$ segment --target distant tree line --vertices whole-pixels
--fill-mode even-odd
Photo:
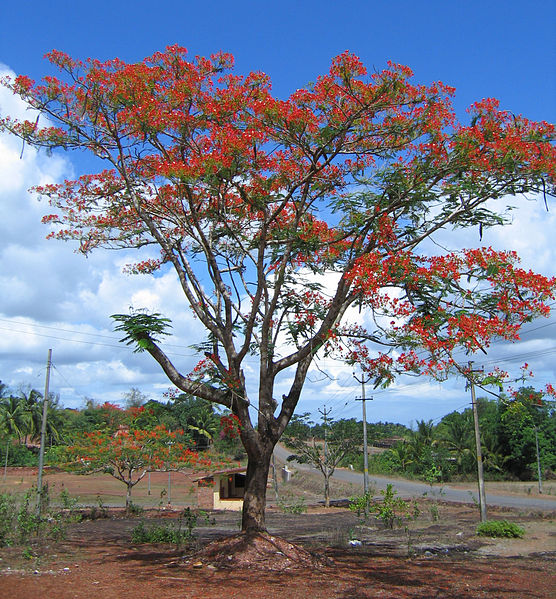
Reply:
[[[46,435],[46,463],[55,464],[68,446],[82,433],[91,432],[115,433],[134,409],[134,426],[146,429],[162,426],[170,431],[184,430],[191,447],[201,452],[213,449],[237,461],[246,457],[236,436],[223,434],[223,419],[228,417],[227,413],[216,409],[210,402],[181,393],[166,401],[150,399],[135,387],[123,395],[123,406],[87,399],[80,409],[63,408],[55,394],[49,396]],[[476,462],[472,412],[469,408],[461,412],[451,412],[438,422],[418,420],[413,428],[390,422],[367,423],[368,446],[374,447],[369,456],[369,472],[379,474],[402,474],[433,481],[474,478]],[[485,474],[488,478],[529,480],[536,477],[537,463],[536,445],[538,440],[541,467],[544,477],[551,477],[556,470],[556,404],[544,400],[543,393],[524,386],[511,397],[490,400],[485,398],[478,399],[478,407]],[[13,391],[0,381],[0,465],[31,466],[37,464],[42,414],[43,394],[29,386]],[[316,423],[312,421],[309,413],[294,414],[284,434],[285,443],[299,450],[299,442],[311,443],[314,439],[323,440],[326,433],[331,440],[350,440],[353,449],[344,453],[340,465],[363,469],[363,423],[355,418]],[[226,419],[224,428],[230,426]]]
[[[476,477],[476,454],[472,410],[468,408],[462,412],[453,412],[445,416],[438,422],[418,420],[412,429],[399,424],[387,423],[367,423],[368,445],[376,449],[369,452],[369,472],[377,474],[399,474],[420,478],[431,482],[468,479]],[[544,477],[553,477],[556,470],[556,410],[553,403],[545,401],[542,394],[531,387],[523,387],[511,397],[490,400],[485,398],[477,399],[485,475],[490,479],[531,480],[537,477],[537,439],[539,450],[541,468]],[[342,460],[342,466],[352,465],[357,470],[363,470],[363,454],[362,450],[363,430],[362,422],[354,418],[327,422],[327,434],[332,438],[359,439],[357,450],[347,453]],[[313,424],[308,413],[293,416],[285,434],[285,443],[297,449],[299,441],[311,442],[313,438],[324,439],[324,423]]]
[[[123,394],[123,406],[107,402],[103,403],[87,398],[80,409],[62,408],[57,395],[51,394],[48,402],[45,464],[57,464],[64,454],[64,449],[73,444],[76,438],[85,433],[100,432],[113,435],[121,428],[127,426],[131,414],[135,428],[147,430],[162,426],[169,431],[183,430],[189,446],[200,452],[212,450],[236,460],[244,459],[243,448],[236,437],[222,434],[221,420],[227,416],[225,411],[218,411],[211,402],[184,394],[180,394],[164,402],[150,399],[135,387]],[[0,466],[37,466],[43,407],[43,393],[29,387],[23,387],[15,391],[0,382]]]

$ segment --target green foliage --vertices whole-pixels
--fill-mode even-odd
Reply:
[[[192,537],[194,528],[199,524],[197,523],[208,525],[215,525],[215,520],[210,518],[209,514],[203,510],[193,510],[189,507],[186,507],[182,512],[178,520],[180,527],[184,525],[189,537]]]
[[[302,414],[294,414],[286,427],[283,436],[283,440],[288,445],[291,439],[306,440],[311,439],[314,424],[310,419],[310,413],[304,413]]]
[[[304,497],[288,496],[281,496],[278,501],[278,505],[280,509],[283,513],[294,514],[301,514],[306,512],[307,508]]]
[[[180,515],[178,519],[177,525],[155,525],[147,527],[142,520],[132,531],[131,541],[134,543],[162,543],[173,544],[178,547],[190,541],[193,537],[193,530],[198,525],[199,519],[206,524],[214,524],[207,513],[203,511],[194,511],[187,507]]]
[[[4,437],[5,438],[0,438],[0,464],[2,467],[6,464],[6,451],[8,455],[8,466],[38,466],[38,455],[25,446],[12,441],[12,439]]]
[[[171,410],[173,416],[181,427],[190,432],[191,435],[197,449],[204,449],[208,448],[218,435],[220,428],[220,415],[216,413],[213,404],[203,399],[194,397],[186,394],[179,394],[174,401]]]
[[[356,513],[358,517],[362,516],[365,522],[369,514],[374,501],[372,492],[368,491],[368,492],[358,496],[352,496],[349,501],[349,505],[348,506],[351,511]]]
[[[0,546],[12,545],[14,530],[14,525],[16,521],[17,507],[15,497],[7,493],[2,493],[0,496]]]
[[[556,471],[556,413],[549,403],[540,401],[543,395],[531,388],[521,388],[512,400],[503,397],[500,401],[478,398],[478,407],[485,475],[487,479],[495,480],[512,479],[528,479],[536,477],[536,460],[535,431],[538,436],[541,465],[542,471]],[[475,443],[471,408],[461,412],[453,412],[445,416],[436,427],[424,421],[418,422],[416,428],[383,453],[369,457],[369,471],[378,474],[399,474],[416,477],[431,482],[448,481],[454,477],[467,478],[476,476]],[[362,459],[354,455],[351,464],[362,470]]]
[[[126,514],[132,516],[138,516],[143,514],[145,509],[141,506],[136,504],[131,501],[127,504],[126,510]]]
[[[45,464],[49,466],[61,466],[65,464],[66,456],[66,446],[62,445],[45,448],[44,456]]]
[[[388,528],[392,529],[396,525],[401,525],[404,519],[416,519],[419,514],[419,511],[416,502],[410,503],[397,496],[397,491],[393,488],[392,484],[388,484],[385,490],[379,491],[383,497],[382,501],[371,507],[370,512],[375,514],[377,518],[381,520]]]
[[[522,480],[530,479],[536,470],[536,434],[538,437],[541,469],[556,470],[556,412],[547,403],[542,401],[543,394],[530,387],[521,387],[513,399],[500,402],[499,409],[499,425],[498,434],[501,452],[505,457],[503,468],[514,476]]]
[[[161,525],[146,527],[144,522],[142,521],[133,529],[131,539],[133,543],[165,543],[179,545],[190,539],[189,538],[185,530],[178,530],[178,529],[170,525]]]
[[[479,524],[476,530],[477,535],[482,536],[491,537],[522,538],[525,532],[523,528],[513,523],[506,520],[491,520]]]
[[[150,314],[144,310],[130,310],[130,314],[114,314],[110,317],[118,323],[113,330],[125,333],[125,335],[121,341],[126,343],[126,345],[135,345],[134,353],[142,352],[151,347],[153,343],[158,341],[157,337],[161,335],[169,335],[167,329],[171,327],[169,319],[161,317],[160,313],[154,313]]]
[[[386,489],[379,491],[382,496],[382,501],[378,502],[373,499],[373,494],[370,490],[368,493],[350,498],[349,505],[349,509],[354,512],[365,521],[372,513],[390,529],[394,528],[394,525],[401,525],[404,520],[413,520],[417,518],[419,514],[419,510],[416,501],[409,502],[397,496],[397,491],[393,488],[392,484],[388,484]]]
[[[57,502],[62,507],[54,507],[50,505],[50,497],[46,486],[43,495],[43,502],[44,510],[42,514],[37,515],[33,502],[36,493],[31,489],[20,499],[7,493],[0,493],[0,546],[27,545],[49,539],[56,541],[65,538],[68,525],[79,520],[80,516],[75,510],[77,499],[73,498],[64,490],[58,495]]]

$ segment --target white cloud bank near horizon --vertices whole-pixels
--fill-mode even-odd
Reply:
[[[156,310],[173,320],[173,335],[166,346],[183,372],[189,371],[198,360],[189,346],[202,338],[202,328],[187,309],[176,277],[170,271],[156,277],[124,275],[121,268],[132,260],[123,252],[98,251],[88,258],[74,253],[71,244],[44,240],[48,229],[39,221],[49,208],[27,191],[31,186],[74,176],[74,167],[66,154],[49,156],[26,146],[22,152],[21,142],[6,135],[0,135],[0,380],[15,390],[21,384],[43,389],[47,349],[53,348],[52,390],[60,395],[62,405],[77,408],[88,397],[101,401],[121,402],[123,393],[133,386],[154,399],[162,399],[162,391],[171,386],[156,362],[147,354],[136,354],[118,342],[119,336],[113,332],[109,314],[127,312],[130,306]],[[516,249],[523,259],[523,266],[548,275],[556,274],[555,212],[546,212],[543,201],[517,201],[521,209],[514,211],[514,224],[486,231],[481,243],[475,234],[443,232],[440,240],[445,244],[491,245],[499,249]],[[366,392],[376,398],[368,410],[368,419],[408,423],[417,419],[435,418],[466,405],[468,398],[462,381],[451,381],[442,385],[424,380],[402,380],[385,391]],[[475,357],[476,363],[496,363],[517,373],[521,363],[528,361],[537,374],[531,383],[539,387],[548,382],[555,383],[556,322],[553,318],[528,324],[519,345],[499,344],[493,346],[486,357]],[[319,367],[329,373],[326,377],[316,368],[312,369],[297,412],[312,412],[314,419],[323,404],[333,408],[333,417],[360,417],[360,403],[353,400],[362,393],[349,366],[324,359]],[[0,110],[3,114],[23,116],[26,106],[0,86]],[[0,76],[12,73],[0,67]]]

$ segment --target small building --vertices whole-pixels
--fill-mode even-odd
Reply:
[[[246,467],[240,467],[211,473],[193,480],[197,485],[197,501],[199,509],[231,510],[240,511],[243,507],[243,501],[246,477]]]

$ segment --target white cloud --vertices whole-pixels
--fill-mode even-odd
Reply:
[[[41,222],[41,217],[48,212],[48,205],[27,191],[32,186],[73,176],[73,166],[64,155],[46,155],[28,147],[22,148],[20,141],[5,134],[0,136],[0,281],[0,378],[12,387],[26,382],[40,389],[43,385],[47,348],[53,348],[53,389],[61,392],[64,405],[81,405],[84,396],[119,402],[123,391],[138,385],[148,394],[158,397],[170,385],[159,366],[147,354],[136,354],[118,342],[120,336],[113,332],[109,314],[127,312],[130,305],[157,310],[172,319],[174,327],[169,350],[185,373],[198,361],[188,346],[198,340],[200,326],[183,307],[182,292],[175,277],[169,272],[157,277],[128,276],[122,273],[122,267],[133,259],[127,253],[100,251],[87,259],[72,252],[72,245],[44,239],[49,230]],[[25,105],[0,86],[0,112],[13,116],[30,118]]]

